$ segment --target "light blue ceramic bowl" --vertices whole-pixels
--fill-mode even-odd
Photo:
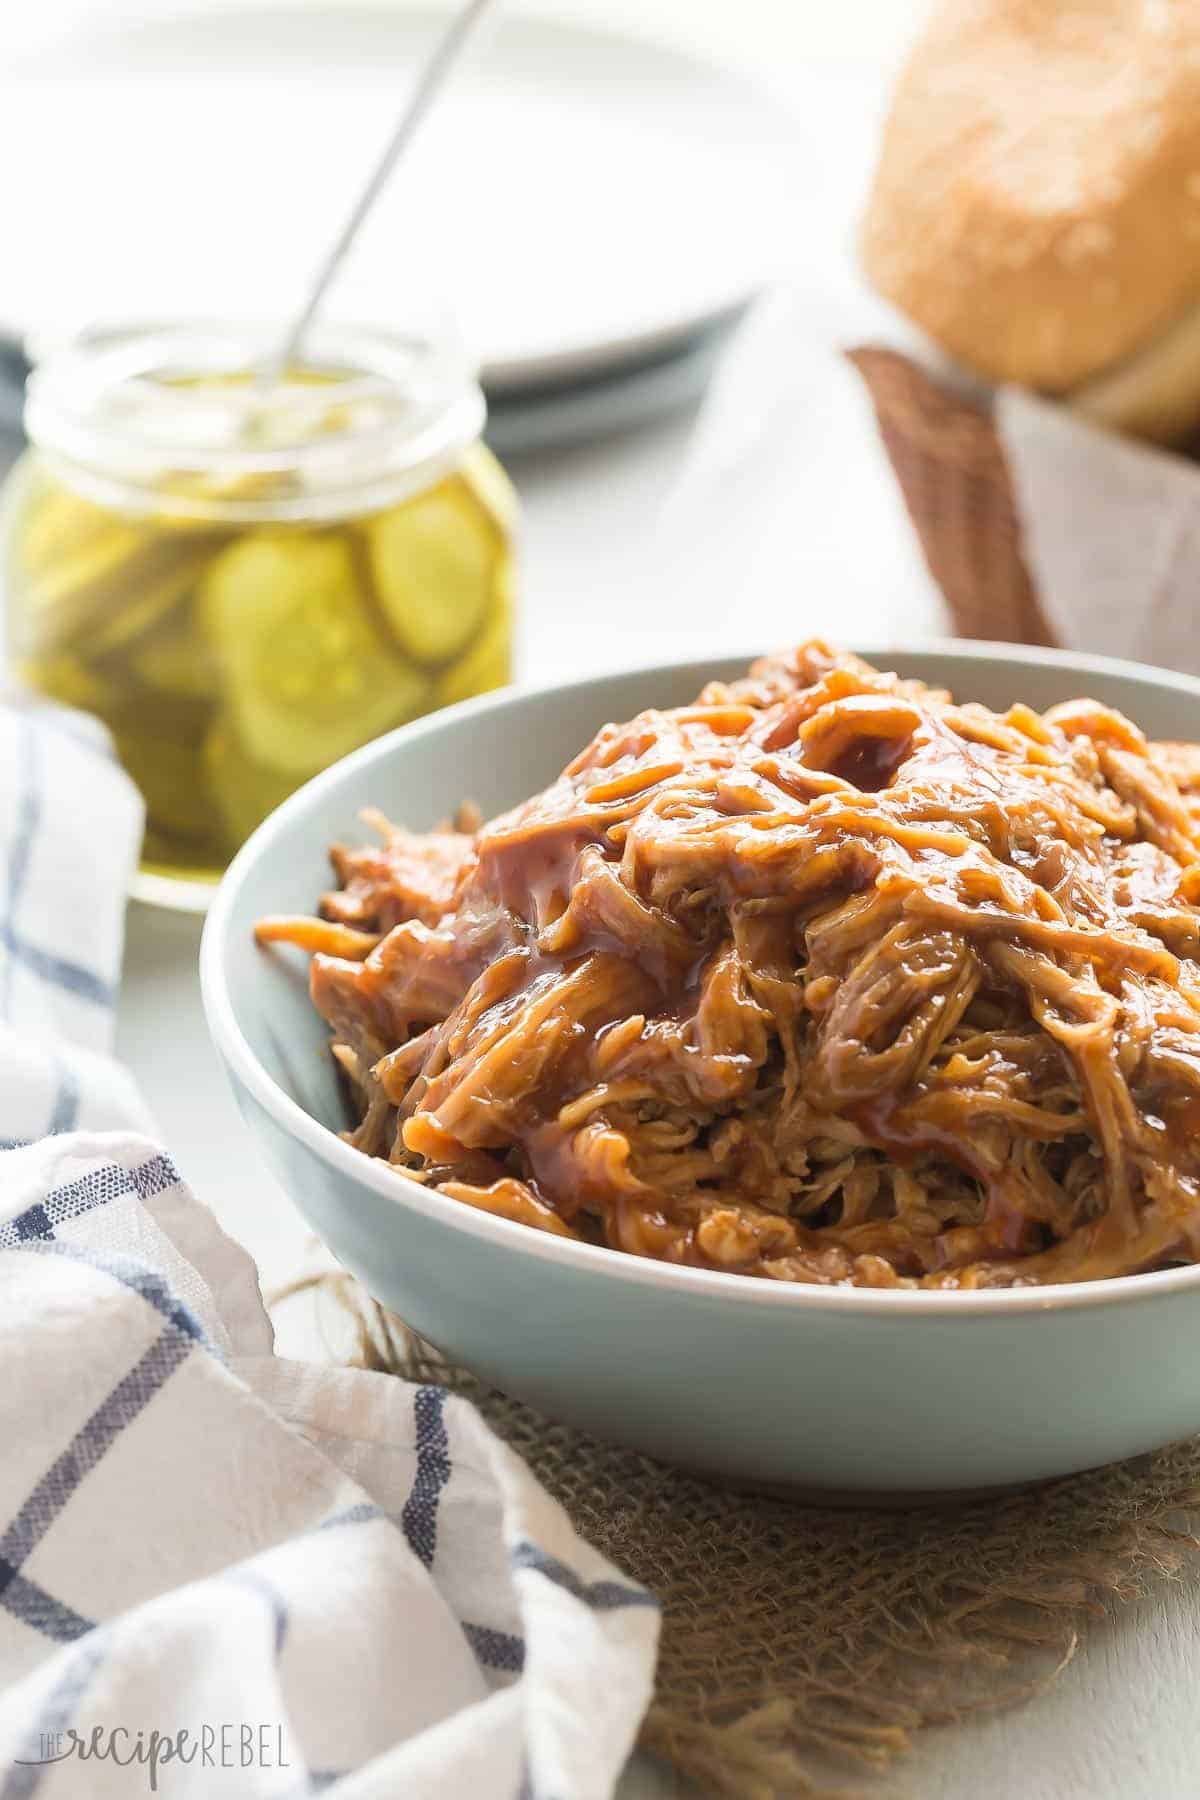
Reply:
[[[245,1117],[275,1172],[315,1230],[376,1297],[453,1358],[547,1414],[657,1456],[747,1484],[899,1495],[995,1487],[1099,1465],[1200,1431],[1200,1267],[1056,1288],[953,1294],[810,1288],[664,1265],[532,1231],[424,1189],[339,1139],[344,1119],[322,1022],[308,1003],[304,958],[254,946],[252,924],[262,914],[309,910],[329,881],[327,845],[356,836],[358,811],[369,804],[418,829],[430,826],[469,796],[491,813],[544,786],[601,723],[691,699],[706,678],[740,672],[747,659],[698,661],[484,698],[411,725],[352,755],[297,793],[262,825],[232,864],[209,915],[200,962],[207,1017]],[[868,649],[874,660],[999,708],[1020,697],[1039,708],[1083,692],[1116,704],[1156,736],[1200,739],[1200,681],[1126,664],[995,645]]]

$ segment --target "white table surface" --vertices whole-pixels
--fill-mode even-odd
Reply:
[[[1047,1695],[1013,1710],[925,1734],[912,1758],[870,1791],[936,1800],[999,1800],[1019,1792],[1035,1800],[1187,1800],[1200,1793],[1200,1716],[1193,1680],[1200,1654],[1197,1584],[1181,1581],[1092,1629],[1075,1662]],[[661,503],[678,475],[693,420],[689,415],[636,434],[512,464],[526,506],[521,672],[526,679],[545,679],[663,652],[664,636],[684,655],[701,648],[685,594],[673,594],[667,568],[659,607],[649,606],[643,578]],[[287,1279],[311,1252],[306,1227],[261,1163],[235,1109],[204,1028],[196,976],[199,925],[188,918],[131,906],[117,1048],[138,1078],[178,1163],[224,1225],[255,1255],[266,1289]],[[579,0],[572,10],[708,50],[812,101],[812,68],[819,68],[824,94],[815,137],[828,151],[810,181],[798,185],[796,218],[781,223],[796,235],[798,259],[838,255],[869,160],[873,104],[848,109],[840,84],[848,61],[898,44],[914,11],[909,0],[845,0],[838,8],[791,7],[786,0],[745,0],[737,9],[697,0]],[[914,617],[928,625],[928,600],[911,555],[895,580],[843,600],[827,532],[806,582],[801,576],[788,591],[747,604],[731,591],[728,608],[703,616],[704,643],[778,642],[816,630],[832,635],[911,635]],[[280,1349],[299,1355],[327,1354],[312,1306],[303,1300],[284,1307],[278,1320]],[[639,1758],[622,1787],[627,1800],[646,1800],[677,1791],[671,1778]],[[560,10],[557,0],[532,0],[539,10]],[[803,495],[796,495],[798,529],[803,532]],[[86,0],[48,0],[67,9]]]

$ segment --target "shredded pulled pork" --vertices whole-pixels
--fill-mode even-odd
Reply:
[[[259,935],[313,950],[310,987],[357,1105],[352,1143],[466,1203],[540,1229],[656,1258],[787,1281],[957,1288],[1090,1279],[1200,1258],[1200,811],[1200,750],[1149,743],[1125,717],[1091,700],[996,715],[812,642],[704,690],[694,705],[606,726],[548,790],[490,822],[415,837],[378,819],[382,847],[333,851],[338,886],[315,919],[265,921]]]

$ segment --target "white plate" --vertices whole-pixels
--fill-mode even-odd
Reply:
[[[484,31],[397,177],[331,304],[338,314],[387,324],[415,286],[449,293],[492,390],[574,380],[665,349],[746,300],[775,271],[782,219],[794,212],[801,129],[779,105],[743,83],[681,55],[627,39],[500,13]],[[0,87],[0,165],[7,171],[0,319],[41,338],[89,319],[182,312],[271,317],[292,306],[397,112],[412,71],[439,28],[438,14],[338,6],[323,4],[84,26],[63,43],[8,56]]]
[[[685,347],[647,365],[634,364],[569,386],[555,385],[528,391],[491,392],[486,435],[489,445],[504,459],[541,449],[563,448],[648,424],[681,411],[701,398],[728,339],[730,326],[713,326],[686,341]]]

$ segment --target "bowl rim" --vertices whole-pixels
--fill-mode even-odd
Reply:
[[[700,686],[721,666],[747,665],[764,652],[714,648],[707,654],[648,665],[625,663],[565,680],[508,687],[447,707],[389,732],[339,760],[292,794],[261,823],[237,853],[218,886],[205,923],[199,957],[201,994],[209,1032],[227,1068],[282,1131],[336,1173],[432,1220],[501,1249],[616,1281],[749,1308],[811,1309],[888,1319],[914,1315],[941,1320],[1123,1306],[1200,1288],[1200,1264],[1084,1282],[969,1290],[881,1289],[769,1281],[741,1274],[673,1264],[546,1233],[462,1203],[351,1146],[287,1095],[259,1061],[241,1028],[224,973],[225,950],[239,893],[250,872],[269,856],[277,840],[324,792],[337,786],[351,773],[384,763],[398,750],[422,738],[452,732],[462,720],[532,706],[552,696],[602,687],[620,678],[671,679],[693,671]],[[1138,679],[1200,701],[1200,678],[1123,659],[1031,646],[936,637],[923,640],[880,640],[855,646],[865,658],[943,658],[1059,669],[1085,678],[1090,674]]]

